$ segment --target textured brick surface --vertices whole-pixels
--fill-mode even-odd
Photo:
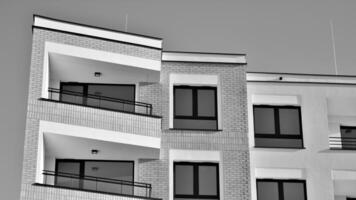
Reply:
[[[220,151],[222,156],[222,160],[220,164],[223,170],[219,172],[224,176],[223,191],[224,200],[246,200],[250,199],[250,183],[249,160],[247,116],[247,106],[245,72],[245,67],[225,64],[188,63],[170,62],[164,62],[162,68],[161,74],[162,102],[162,129],[161,152],[161,158],[160,162],[147,160],[141,163],[140,172],[145,174],[143,179],[161,185],[155,188],[154,192],[155,196],[169,200],[169,168],[169,149],[211,150]],[[211,74],[219,76],[221,89],[222,121],[222,131],[211,132],[199,131],[191,131],[169,130],[169,73],[190,74]]]
[[[129,198],[116,196],[36,186],[32,186],[35,180],[39,124],[39,120],[43,120],[136,134],[157,137],[161,138],[160,160],[139,159],[138,164],[138,171],[135,180],[152,184],[152,196],[169,200],[169,149],[212,150],[221,152],[222,159],[220,163],[222,167],[220,174],[224,177],[222,194],[225,200],[250,200],[250,190],[249,157],[247,131],[247,108],[245,66],[225,64],[190,63],[168,62],[162,64],[160,83],[139,83],[137,100],[153,104],[153,114],[162,115],[162,119],[109,111],[73,105],[43,101],[38,100],[41,94],[44,42],[49,41],[96,49],[159,60],[161,55],[159,50],[152,49],[82,37],[35,29],[33,42],[27,120],[26,126],[25,149],[24,155],[21,200],[47,200],[71,199],[75,200],[94,199],[110,200],[114,199],[125,200]],[[187,131],[169,130],[168,126],[169,112],[169,77],[170,73],[191,74],[211,74],[220,76],[221,96],[222,131]]]
[[[50,31],[34,29],[33,36],[29,91],[27,119],[26,126],[22,183],[23,183],[21,199],[31,200],[34,199],[63,199],[63,197],[55,197],[56,195],[61,196],[63,190],[57,191],[53,194],[55,189],[44,188],[42,189],[37,188],[32,190],[30,185],[35,182],[38,139],[39,129],[39,121],[43,120],[108,130],[142,135],[156,137],[160,137],[161,133],[161,119],[124,113],[103,110],[75,105],[37,100],[41,97],[44,50],[45,41],[48,41],[113,52],[144,58],[148,58],[156,60],[160,59],[161,53],[159,50],[112,42]],[[87,199],[83,193],[72,193],[74,196],[69,199]],[[37,197],[37,192],[44,193],[44,196]],[[96,196],[100,199],[109,199],[111,198]],[[53,195],[48,197],[48,192]],[[63,193],[66,197],[68,197],[67,193]],[[124,199],[116,197],[114,199]]]

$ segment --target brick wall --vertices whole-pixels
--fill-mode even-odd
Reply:
[[[161,119],[109,111],[79,106],[37,100],[41,94],[44,42],[49,41],[96,49],[159,60],[161,55],[159,50],[106,41],[54,32],[34,29],[28,104],[23,171],[21,200],[63,199],[65,197],[75,200],[88,199],[116,199],[125,200],[126,198],[110,195],[106,195],[36,186],[30,185],[35,182],[39,120],[43,120],[110,130],[157,137],[161,137],[161,143],[160,160],[139,159],[137,181],[152,183],[152,196],[169,200],[169,149],[213,150],[221,152],[221,159],[222,170],[220,174],[224,177],[223,184],[223,192],[224,200],[248,200],[250,196],[249,156],[247,132],[247,108],[245,66],[226,64],[191,63],[175,62],[163,62],[160,83],[139,83],[138,100],[153,104],[153,114],[162,116],[162,125]],[[205,74],[219,75],[221,92],[222,131],[187,131],[169,130],[168,126],[169,112],[169,76],[172,73]]]
[[[31,184],[35,183],[39,125],[39,121],[43,120],[82,126],[136,134],[155,137],[160,137],[161,133],[161,119],[124,113],[109,111],[81,106],[37,100],[41,97],[43,69],[44,47],[45,41],[49,41],[54,42],[101,50],[156,60],[160,60],[161,56],[161,51],[156,49],[141,47],[122,43],[105,41],[97,39],[56,32],[38,29],[34,28],[33,33],[32,54],[30,76],[28,105],[27,110],[27,118],[25,136],[25,143],[24,152],[21,199],[23,200],[44,199],[64,199],[60,196],[65,196],[74,195],[69,199],[88,199],[86,194],[78,192],[62,192],[66,190],[59,190],[47,188],[32,188]],[[126,198],[111,197],[94,195],[97,197],[91,199],[128,199]]]
[[[221,164],[223,169],[222,173],[224,178],[223,191],[224,200],[248,200],[250,196],[249,152],[248,148],[247,105],[246,91],[245,70],[245,66],[240,66],[223,64],[190,63],[176,62],[164,62],[161,73],[162,93],[162,128],[162,145],[161,156],[162,162],[168,169],[168,161],[169,157],[168,153],[169,149],[215,150],[221,152],[222,158]],[[187,131],[169,130],[169,73],[190,74],[209,74],[218,75],[220,80],[221,92],[222,131],[213,132],[195,131]],[[162,189],[160,197],[168,200],[168,195],[166,191]],[[168,185],[168,178],[161,179]],[[168,177],[168,173],[165,171],[161,173],[166,173],[164,177]]]

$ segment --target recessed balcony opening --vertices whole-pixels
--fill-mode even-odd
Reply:
[[[356,189],[355,191],[356,185],[356,180],[343,180],[339,179],[341,180],[334,180],[334,194],[335,200],[356,200]]]
[[[152,105],[145,102],[139,102],[137,97],[138,90],[136,86],[141,82],[146,82],[155,83],[159,82],[160,73],[158,71],[115,63],[101,61],[78,57],[71,56],[55,53],[48,53],[48,87],[46,92],[43,98],[64,103],[79,105],[110,110],[147,115],[152,115]],[[44,83],[43,87],[46,87]]]
[[[136,160],[141,159],[158,159],[159,155],[159,149],[113,142],[103,141],[85,138],[49,133],[45,132],[43,135],[43,158],[39,164],[37,184],[45,185],[55,187],[104,193],[130,196],[145,197],[150,197],[152,188],[150,183],[141,183],[135,175],[138,171]],[[91,153],[93,149],[97,150],[96,154]]]

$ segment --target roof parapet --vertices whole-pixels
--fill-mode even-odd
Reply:
[[[181,62],[212,63],[223,63],[238,64],[243,65],[247,64],[246,59],[246,55],[244,54],[213,53],[193,52],[177,52],[166,51],[162,52],[162,61],[171,62]]]
[[[33,23],[33,27],[45,28],[47,29],[61,31],[75,34],[79,34],[89,36],[106,39],[111,40],[128,43],[160,49],[162,49],[162,39],[148,36],[141,35],[125,32],[108,29],[102,28],[76,23],[55,19],[37,15],[34,15]]]

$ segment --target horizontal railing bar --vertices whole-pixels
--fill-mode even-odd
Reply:
[[[127,100],[114,98],[110,97],[97,95],[89,94],[88,94],[84,96],[84,94],[79,92],[70,91],[66,90],[62,90],[54,88],[49,88],[49,92],[54,92],[60,94],[64,94],[78,96],[82,97],[91,98],[95,99],[112,101],[121,103],[125,103],[134,105],[148,107],[152,107],[152,104],[144,103],[145,102],[133,101]]]
[[[151,184],[139,182],[133,182],[124,180],[105,178],[101,177],[87,176],[80,176],[76,174],[62,172],[58,172],[46,170],[43,170],[43,175],[47,175],[59,177],[73,178],[85,180],[103,182],[117,184],[127,185],[132,186],[147,188],[151,188]]]
[[[329,145],[330,149],[338,149],[343,150],[341,149],[350,150],[356,150],[356,137],[340,137],[330,136],[329,139]]]

